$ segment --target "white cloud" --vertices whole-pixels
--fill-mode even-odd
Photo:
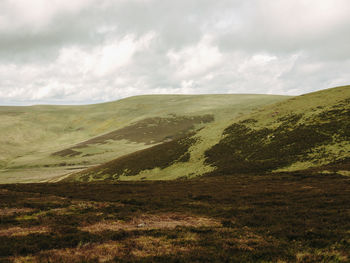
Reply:
[[[95,72],[98,77],[107,76],[105,75],[115,72],[119,68],[128,65],[131,61],[133,56],[136,52],[141,51],[147,48],[152,40],[155,36],[155,34],[151,32],[137,40],[136,41],[134,36],[127,35],[120,41],[115,41],[103,47],[96,52],[95,56],[96,64],[95,68]]]
[[[117,87],[128,84],[129,80],[129,74],[121,69],[131,64],[133,56],[136,52],[144,52],[150,45],[155,36],[154,32],[150,32],[138,38],[132,35],[128,35],[121,39],[112,39],[100,46],[91,49],[78,47],[78,46],[62,48],[58,57],[48,65],[27,64],[23,65],[0,65],[0,77],[2,77],[2,82],[0,79],[0,85],[6,92],[0,93],[2,99],[9,99],[16,98],[36,101],[45,100],[59,100],[66,98],[70,98],[70,100],[86,100],[91,99],[91,95],[95,93],[96,97],[94,99],[101,100],[114,99],[118,97],[110,90],[108,92],[108,82]],[[98,86],[94,88],[94,92],[85,92],[85,89],[89,88],[94,84]],[[123,96],[123,92],[117,92],[116,94]],[[20,80],[15,76],[21,76]],[[103,94],[109,92],[107,96]]]
[[[133,55],[137,52],[141,52],[148,48],[155,35],[153,32],[151,32],[137,39],[134,35],[127,35],[121,39],[113,39],[108,41],[102,45],[94,48],[92,50],[75,47],[63,48],[60,53],[57,62],[68,75],[70,71],[76,74],[92,74],[98,77],[105,77],[110,74],[117,73],[117,70],[131,63]]]
[[[346,0],[254,0],[250,1],[238,0],[184,0],[174,1],[152,0],[0,0],[0,104],[65,103],[86,103],[112,100],[132,95],[162,93],[263,93],[298,94],[349,83],[350,51],[348,44],[350,40],[350,1]]]
[[[326,31],[332,30],[337,26],[342,26],[346,22],[350,22],[348,17],[350,9],[349,2],[346,0],[293,0],[295,1],[285,0],[274,1],[266,0],[260,0],[259,3],[262,25],[269,27],[272,33],[280,34],[288,38],[303,35],[305,35],[305,37],[322,34]]]
[[[167,54],[171,64],[175,66],[177,73],[180,77],[189,77],[204,73],[220,63],[222,60],[222,55],[217,46],[212,45],[212,38],[209,36],[205,36],[195,45],[190,46],[182,49],[178,51],[170,50]]]
[[[265,54],[256,54],[251,57],[250,57],[240,64],[238,68],[238,73],[242,73],[247,71],[252,72],[254,72],[252,70],[253,68],[257,70],[265,71],[271,69],[271,64],[272,64],[274,60],[275,62],[277,58],[278,57]]]
[[[35,31],[36,31],[48,26],[57,15],[61,13],[75,13],[79,12],[84,8],[89,7],[93,2],[93,0],[49,0],[51,1],[43,0],[2,0],[0,3],[0,10],[4,10],[1,19],[0,29],[8,31],[9,30],[17,29],[23,27],[30,28]]]

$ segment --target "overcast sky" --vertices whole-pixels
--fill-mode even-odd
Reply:
[[[344,0],[61,0],[0,0],[0,105],[24,105],[42,103],[71,104],[91,103],[114,100],[134,95],[147,94],[263,93],[295,95],[350,83],[350,0]]]

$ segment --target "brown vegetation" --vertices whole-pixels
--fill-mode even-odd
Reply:
[[[220,174],[239,173],[258,173],[267,172],[288,166],[299,161],[311,161],[316,162],[328,158],[329,152],[320,150],[321,147],[342,142],[346,142],[350,140],[350,100],[345,100],[327,110],[321,112],[304,118],[302,114],[292,114],[281,117],[274,122],[277,127],[255,127],[256,120],[252,119],[248,119],[232,125],[225,129],[223,139],[205,153],[207,163],[217,167],[216,173]],[[336,162],[343,164],[348,163],[349,159],[339,158]]]
[[[18,227],[12,227],[4,229],[0,229],[0,236],[24,236],[35,233],[45,233],[49,232],[49,231],[48,227],[42,226],[35,226],[26,228]]]
[[[232,175],[203,177],[199,179],[156,182],[122,182],[110,184],[104,183],[73,183],[0,185],[1,206],[9,208],[29,208],[34,209],[21,216],[14,214],[0,216],[1,229],[4,231],[18,228],[30,230],[38,228],[48,230],[41,233],[28,232],[24,235],[0,235],[0,262],[107,262],[316,262],[349,262],[350,240],[350,178],[333,173],[323,174],[305,172],[256,175]]]
[[[95,232],[99,232],[107,230],[117,231],[120,230],[129,230],[144,229],[148,230],[153,229],[174,228],[178,226],[194,227],[209,226],[213,227],[221,225],[215,220],[210,218],[195,216],[187,216],[183,214],[175,213],[165,213],[161,214],[143,214],[136,217],[131,220],[126,222],[122,221],[101,221],[95,224],[82,227],[80,230],[94,233]]]
[[[102,180],[109,181],[118,179],[120,175],[131,176],[137,174],[143,170],[152,169],[157,167],[164,168],[176,162],[186,162],[190,157],[188,153],[189,147],[196,141],[191,134],[182,138],[167,142],[142,150],[123,156],[98,166],[87,169],[69,176],[63,181],[79,181],[88,182],[92,180]]]
[[[194,116],[190,117],[186,116],[179,116],[173,115],[173,116],[166,118],[155,117],[142,120],[128,126],[85,141],[70,148],[53,153],[53,155],[64,157],[72,157],[81,154],[78,149],[87,147],[94,144],[104,144],[111,140],[126,140],[137,143],[154,144],[164,142],[175,139],[181,138],[194,129],[196,124],[208,123],[213,121],[214,119],[213,115]]]
[[[0,208],[0,216],[10,216],[15,214],[19,214],[28,213],[33,211],[33,209],[29,208],[8,208],[4,207],[6,208]]]

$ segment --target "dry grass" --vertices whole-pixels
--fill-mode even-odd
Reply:
[[[65,262],[74,263],[90,261],[98,259],[97,263],[98,262],[106,262],[111,260],[115,257],[122,254],[122,246],[117,242],[107,242],[102,244],[86,244],[82,246],[75,248],[56,249],[48,250],[39,254],[35,256],[23,257],[19,257],[13,258],[13,263],[32,262],[59,262],[63,263]]]
[[[257,246],[266,245],[268,245],[269,242],[266,241],[263,236],[260,235],[256,233],[250,228],[246,226],[242,227],[244,228],[235,228],[230,230],[226,230],[224,231],[229,231],[233,234],[232,235],[229,239],[225,240],[224,241],[224,245],[225,249],[229,249],[236,248],[243,251],[251,251],[255,250]]]
[[[57,249],[48,250],[44,252],[42,252],[35,256],[20,257],[16,257],[12,259],[14,263],[33,262],[58,262],[62,263],[65,262],[69,263],[88,262],[110,262],[119,258],[131,257],[144,258],[154,256],[170,255],[170,254],[182,252],[189,252],[192,246],[186,245],[180,245],[174,244],[169,240],[163,237],[140,236],[142,237],[130,238],[121,242],[111,241],[100,243],[89,243],[75,248]]]
[[[45,202],[61,202],[65,200],[67,200],[67,198],[53,195],[48,195],[50,196],[45,197]],[[33,202],[35,203],[36,202],[42,202],[43,200],[43,199],[39,194],[38,196],[33,197],[29,197],[25,199],[28,201]]]
[[[89,232],[94,233],[103,231],[108,230],[114,231],[123,230],[128,230],[143,229],[147,230],[152,229],[163,229],[167,228],[170,229],[179,226],[191,227],[195,227],[212,226],[210,227],[220,226],[219,222],[213,219],[205,217],[201,217],[187,216],[182,214],[174,213],[167,213],[165,214],[160,214],[156,215],[144,214],[135,218],[130,221],[126,222],[120,221],[101,221],[95,224],[86,226],[80,228],[80,230]]]
[[[328,251],[322,250],[317,250],[319,251],[314,251],[306,252],[304,251],[296,254],[296,262],[300,263],[303,262],[349,262],[349,257],[343,253],[339,253],[338,251],[326,250]],[[322,258],[331,258],[334,260],[327,261],[323,261]],[[315,254],[317,255],[315,260]]]
[[[157,256],[166,255],[181,252],[186,252],[190,251],[190,247],[186,246],[175,245],[171,243],[172,242],[165,238],[152,237],[142,236],[138,238],[127,242],[128,248],[133,247],[131,250],[131,254],[136,257],[140,257]]]
[[[35,226],[33,227],[24,228],[20,227],[15,227],[4,229],[0,229],[0,236],[25,236],[31,234],[40,234],[49,232],[49,228],[45,226]]]
[[[0,208],[0,216],[11,216],[17,214],[29,213],[33,211],[35,209],[29,208]]]
[[[107,207],[111,205],[107,202],[86,201],[78,200],[74,200],[70,202],[72,203],[71,208],[88,209],[102,209]],[[115,202],[114,201],[113,206],[119,207],[124,206],[124,204]]]
[[[2,207],[33,208],[34,212],[22,216],[16,215],[0,217],[1,229],[8,229],[7,235],[0,235],[0,262],[92,262],[152,262],[164,263],[179,262],[291,262],[349,262],[350,218],[349,177],[333,174],[312,174],[305,171],[297,173],[285,173],[266,175],[240,175],[210,176],[189,180],[146,182],[121,182],[116,184],[96,183],[85,184],[77,183],[0,185],[0,189],[7,189],[0,197]],[[48,227],[49,233],[35,233],[19,236],[14,235],[27,230],[35,231],[37,226]],[[54,195],[63,197],[60,204],[54,204]]]

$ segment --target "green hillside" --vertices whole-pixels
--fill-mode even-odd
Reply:
[[[287,96],[255,95],[149,95],[132,97],[114,102],[100,104],[79,106],[54,106],[44,105],[20,107],[7,106],[0,108],[0,183],[25,182],[38,182],[59,180],[64,175],[98,165],[125,155],[176,140],[192,132],[197,132],[198,136],[204,136],[203,132],[211,131],[203,142],[197,141],[192,150],[190,167],[182,167],[190,172],[196,165],[200,170],[207,171],[208,167],[203,164],[203,149],[216,142],[224,128],[235,118],[265,105],[285,100]],[[169,177],[174,177],[174,173],[169,173]],[[204,127],[212,127],[209,129],[201,129]],[[192,162],[193,157],[199,159]],[[173,166],[172,171],[177,170]]]
[[[299,170],[316,167],[346,164],[350,162],[350,87],[346,86],[308,94],[275,104],[245,118],[241,119],[225,129],[224,136],[217,145],[206,151],[206,163],[217,167],[217,172],[228,173],[283,171]]]
[[[95,167],[72,174],[64,180],[80,181],[103,180],[142,180],[173,179],[181,177],[192,177],[206,173],[217,174],[248,173],[299,170],[322,166],[324,171],[336,165],[343,172],[341,167],[347,167],[350,156],[350,86],[330,89],[282,100],[273,104],[256,108],[254,113],[233,111],[229,119],[227,114],[217,115],[225,118],[218,119],[216,114],[213,122],[208,123],[200,130],[178,139],[132,153]]]

